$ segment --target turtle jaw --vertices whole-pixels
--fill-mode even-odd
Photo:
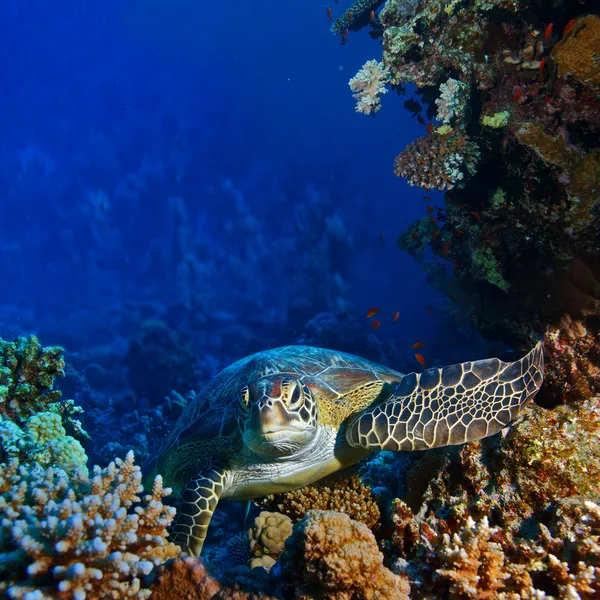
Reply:
[[[243,439],[246,446],[255,453],[267,456],[283,456],[295,453],[310,443],[315,437],[316,428],[312,427],[307,427],[303,429],[291,427],[281,427],[279,428],[271,428],[267,430],[251,431],[246,431],[243,435]]]

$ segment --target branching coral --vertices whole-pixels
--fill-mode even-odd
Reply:
[[[403,152],[396,157],[394,171],[397,176],[406,178],[409,185],[422,187],[428,190],[434,189],[443,190],[452,189],[468,175],[473,175],[476,170],[476,165],[479,158],[479,152],[475,143],[469,140],[468,135],[454,134],[441,135],[436,133],[432,135],[420,138],[409,144]]]
[[[377,504],[371,493],[371,488],[362,483],[359,476],[342,476],[338,475],[322,480],[315,484],[287,493],[268,496],[260,501],[260,506],[267,508],[271,507],[290,517],[295,522],[303,517],[310,509],[336,511],[347,514],[351,518],[366,524],[369,528],[375,531],[379,528],[381,515]]]
[[[303,600],[406,600],[409,589],[408,581],[405,577],[394,574],[383,566],[383,556],[372,533],[364,524],[353,521],[345,514],[327,511],[310,511],[294,528],[294,532],[286,543],[287,552],[281,558],[283,570],[294,583],[296,597]]]
[[[438,108],[437,119],[446,123],[456,120],[463,122],[469,98],[469,86],[461,81],[451,78],[449,78],[446,82],[440,85],[440,97],[435,101]]]
[[[363,114],[374,114],[380,109],[381,105],[380,96],[388,91],[385,86],[390,80],[390,74],[382,63],[375,60],[370,60],[365,63],[361,69],[349,82],[350,89],[354,92],[353,97],[357,100],[356,111]]]
[[[167,541],[167,529],[174,516],[174,509],[163,504],[162,500],[171,492],[163,488],[160,476],[155,479],[152,493],[141,499],[142,488],[140,468],[134,464],[134,457],[131,451],[124,460],[118,459],[103,470],[95,466],[90,479],[84,472],[78,471],[69,479],[63,475],[57,475],[52,468],[46,470],[20,465],[16,458],[0,466],[0,512],[4,515],[0,527],[0,590],[12,598],[124,598],[146,598],[150,593],[142,584],[142,579],[157,565],[178,554],[178,548]]]

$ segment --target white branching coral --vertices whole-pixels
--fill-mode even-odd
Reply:
[[[174,517],[175,510],[161,502],[172,490],[164,489],[161,476],[155,478],[152,493],[142,498],[141,469],[134,464],[134,454],[130,451],[124,460],[117,459],[105,468],[94,467],[91,477],[84,471],[77,471],[69,478],[51,468],[45,470],[36,465],[22,466],[17,458],[0,466],[0,596],[27,600],[69,598],[80,600],[87,598],[147,598],[151,592],[143,586],[143,577],[149,574],[153,567],[178,554],[178,547],[167,541],[167,529]]]
[[[354,93],[353,97],[357,100],[356,111],[360,113],[370,115],[378,111],[381,107],[380,96],[388,91],[385,85],[391,81],[391,75],[383,63],[375,60],[369,60],[364,64],[362,68],[349,82],[349,86]]]
[[[444,83],[440,85],[441,96],[435,101],[438,108],[437,119],[445,123],[449,123],[452,119],[457,118],[462,119],[465,115],[466,108],[469,97],[469,86],[458,80],[451,78]]]

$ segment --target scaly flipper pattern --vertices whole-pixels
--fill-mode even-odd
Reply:
[[[428,369],[419,374],[413,373],[406,376],[393,389],[390,397],[380,403],[368,408],[349,423],[346,432],[346,439],[351,446],[375,450],[410,451],[460,444],[489,436],[498,432],[515,418],[522,406],[536,394],[543,381],[543,347],[539,342],[535,348],[519,361],[508,363],[495,359],[488,359],[454,365],[440,369],[436,368]]]
[[[183,491],[180,504],[177,509],[177,514],[171,534],[171,540],[192,556],[199,556],[206,536],[209,524],[225,486],[227,471],[223,469],[215,468],[202,472],[196,477],[190,480]]]

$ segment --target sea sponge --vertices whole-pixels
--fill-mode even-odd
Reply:
[[[294,532],[286,543],[286,551],[280,559],[284,576],[294,583],[296,597],[301,600],[407,600],[410,587],[406,577],[394,574],[383,566],[383,556],[372,533],[366,525],[352,520],[346,515],[331,511],[311,511],[294,527]]]
[[[358,475],[343,475],[338,474],[324,479],[312,485],[287,493],[268,496],[257,503],[263,508],[275,508],[280,512],[290,517],[295,522],[302,518],[310,510],[332,510],[347,514],[351,519],[364,523],[373,531],[377,531],[380,525],[381,514],[376,501],[372,495],[370,487],[363,484]]]

